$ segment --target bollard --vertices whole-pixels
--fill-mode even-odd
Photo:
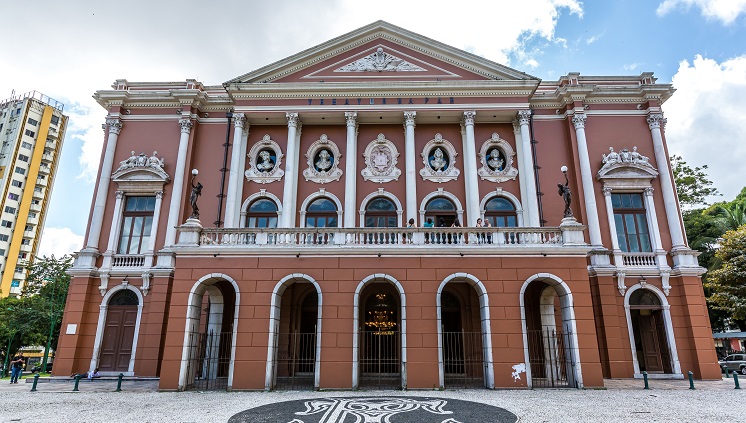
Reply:
[[[121,392],[121,386],[123,378],[123,373],[120,373],[118,377],[118,381],[117,385],[116,392]]]
[[[691,371],[688,372],[689,383],[690,387],[689,388],[690,390],[694,390],[696,388],[694,387],[693,372]]]
[[[34,377],[34,379],[32,387],[31,392],[33,392],[37,391],[37,385],[39,377],[39,376],[38,372]]]
[[[75,384],[73,390],[73,392],[75,392],[79,391],[79,382],[81,377],[80,374],[77,374],[75,377]]]
[[[645,371],[643,371],[644,387],[645,390],[648,390],[649,388],[648,377],[648,373]]]
[[[725,376],[726,378],[730,378],[729,371],[729,369],[725,368]]]
[[[733,377],[735,385],[735,389],[740,389],[740,386],[737,372],[734,371],[733,373]]]

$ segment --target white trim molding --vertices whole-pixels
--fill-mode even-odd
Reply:
[[[396,208],[397,218],[397,226],[402,228],[403,224],[402,220],[403,210],[402,205],[398,198],[392,193],[388,192],[383,188],[378,188],[378,190],[369,194],[362,200],[359,212],[360,219],[359,224],[360,227],[364,227],[366,207],[369,202],[376,198],[381,197],[388,199],[393,202]]]
[[[112,288],[104,295],[101,302],[98,321],[94,343],[94,348],[89,368],[89,372],[99,368],[100,355],[102,346],[108,308],[108,304],[114,294],[124,290],[129,290],[135,293],[138,299],[138,309],[133,338],[131,355],[127,371],[123,373],[127,376],[134,376],[134,368],[136,356],[144,298],[141,292],[135,287],[124,282]]]
[[[421,222],[424,222],[424,217],[426,213],[425,208],[429,201],[435,198],[439,197],[443,197],[449,199],[453,203],[456,208],[455,213],[460,222],[464,222],[463,217],[464,212],[463,207],[458,197],[442,188],[438,188],[437,190],[430,193],[425,196],[421,202],[419,212],[419,217]]]
[[[306,219],[307,209],[313,200],[320,198],[327,198],[333,201],[337,207],[338,221],[338,226],[342,227],[341,226],[343,217],[343,211],[342,204],[338,197],[331,193],[332,192],[327,192],[325,188],[320,188],[318,192],[311,193],[303,202],[301,206],[299,211],[300,217],[299,228],[304,228]]]
[[[499,197],[504,198],[512,203],[515,209],[518,227],[524,227],[524,212],[520,200],[516,196],[509,192],[505,191],[501,188],[496,188],[495,190],[487,193],[480,202],[480,217],[484,219],[486,205],[492,198]]]
[[[275,195],[266,191],[266,189],[260,189],[260,191],[249,196],[242,204],[240,213],[241,219],[238,226],[242,228],[246,226],[246,217],[248,213],[248,209],[251,204],[255,201],[262,198],[270,200],[274,202],[277,208],[278,224],[281,220],[282,212],[282,207],[281,200]]]

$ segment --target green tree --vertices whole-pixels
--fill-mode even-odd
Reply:
[[[741,330],[746,329],[741,322],[746,321],[746,224],[735,230],[728,231],[723,235],[719,248],[715,254],[721,263],[720,268],[710,271],[705,285],[712,291],[711,299],[716,309],[726,311],[734,320],[738,322]]]
[[[706,173],[707,165],[692,168],[685,162],[681,156],[673,155],[670,158],[679,201],[682,207],[701,205],[706,204],[706,197],[721,195],[716,188]]]

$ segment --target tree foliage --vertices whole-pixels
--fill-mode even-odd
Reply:
[[[706,197],[721,195],[708,176],[706,171],[709,166],[705,165],[698,167],[691,167],[685,162],[681,156],[673,155],[670,158],[679,201],[682,207],[689,207],[707,204]]]
[[[708,288],[713,292],[710,298],[715,305],[716,309],[727,311],[734,320],[746,320],[746,224],[737,229],[728,231],[723,235],[720,247],[715,255],[721,261],[721,267],[710,272],[707,282]]]

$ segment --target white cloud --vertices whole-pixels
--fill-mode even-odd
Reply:
[[[709,175],[723,196],[720,200],[732,200],[746,184],[746,167],[743,162],[746,157],[746,142],[744,142],[743,129],[746,125],[746,115],[743,111],[746,94],[746,54],[720,63],[697,54],[691,64],[685,60],[680,63],[678,71],[674,76],[672,82],[677,91],[663,106],[668,122],[666,129],[666,136],[671,154],[679,154],[691,165],[709,165]]]
[[[719,20],[726,25],[733,23],[740,14],[746,14],[746,0],[664,0],[658,7],[656,12],[659,16],[663,16],[680,7],[687,10],[693,6],[697,7],[701,10],[701,14],[708,19],[715,19]]]
[[[538,67],[539,66],[539,62],[532,58],[531,58],[524,61],[524,64],[529,67],[534,68]]]
[[[49,256],[53,255],[58,258],[64,255],[73,253],[82,249],[84,240],[82,235],[75,234],[70,228],[58,228],[46,227],[43,232],[41,242],[36,256]]]
[[[627,64],[623,65],[623,68],[628,71],[633,71],[639,67],[640,65],[641,67],[641,63],[630,63],[632,64]]]
[[[600,34],[594,35],[589,38],[586,40],[586,44],[588,45],[592,44],[600,39],[604,34],[602,33]]]

